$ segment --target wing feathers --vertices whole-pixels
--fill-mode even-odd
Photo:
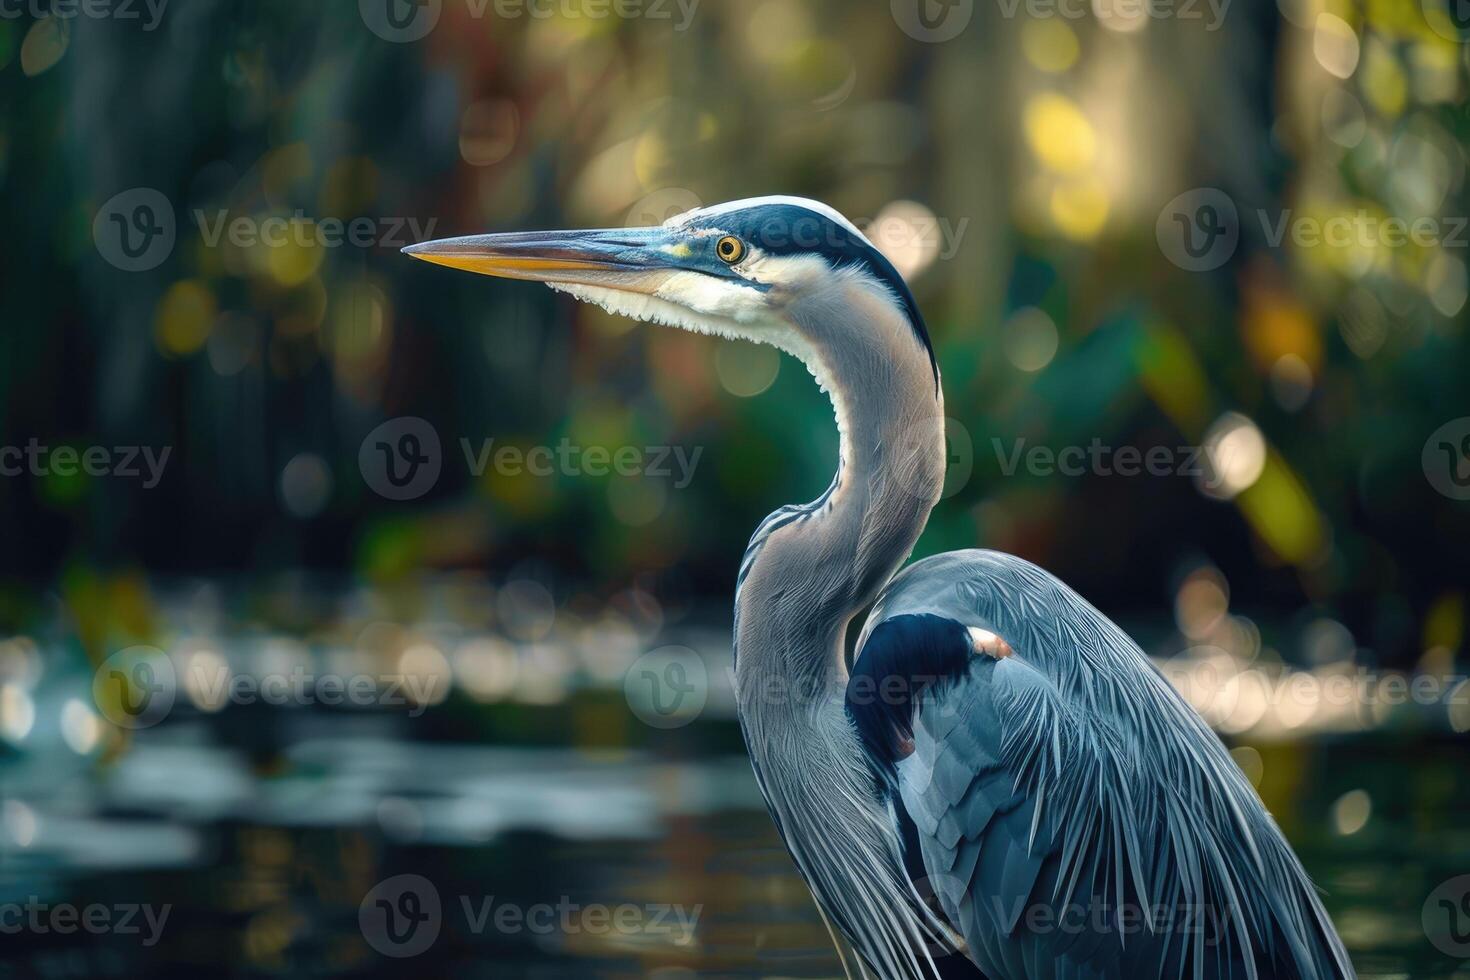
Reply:
[[[944,911],[965,936],[975,963],[993,978],[1170,977],[1327,980],[1353,976],[1351,965],[1301,865],[1222,745],[1121,630],[1051,576],[1024,561],[990,552],[962,552],[923,561],[902,573],[876,605],[866,633],[896,615],[928,615],[995,632],[1015,651],[1007,658],[975,657],[962,677],[925,697],[914,720],[914,753],[896,766],[898,797],[917,827],[924,861]]]

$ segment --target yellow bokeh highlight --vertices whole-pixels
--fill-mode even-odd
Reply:
[[[1023,53],[1031,64],[1039,70],[1050,73],[1063,73],[1076,64],[1080,53],[1080,46],[1076,33],[1061,18],[1032,18],[1023,23],[1021,35]]]
[[[478,480],[479,491],[500,505],[508,514],[517,519],[527,520],[553,513],[558,503],[557,478],[532,473],[526,464],[527,454],[537,448],[537,443],[529,438],[511,437],[496,440],[485,458],[485,468]],[[476,453],[484,452],[485,446],[475,442],[472,447]]]
[[[580,446],[618,446],[636,441],[634,433],[635,419],[633,410],[626,405],[600,397],[581,404],[571,413],[567,435],[571,442]]]
[[[1290,355],[1300,358],[1315,376],[1322,364],[1323,346],[1319,329],[1309,310],[1289,292],[1274,285],[1254,283],[1247,287],[1241,325],[1245,345],[1258,369],[1266,373],[1283,357]]]
[[[283,286],[295,286],[306,282],[315,275],[324,258],[324,248],[316,239],[315,225],[309,222],[296,222],[293,226],[293,234],[284,239],[266,245],[266,268],[273,279]]]
[[[390,300],[382,288],[369,281],[357,281],[338,288],[330,298],[330,312],[321,339],[322,348],[330,358],[338,378],[349,387],[361,386],[378,377],[385,367],[392,337],[392,309]]]
[[[173,284],[159,302],[155,315],[155,336],[157,344],[166,354],[187,355],[199,350],[208,339],[217,311],[216,297],[206,284],[197,280],[183,280]]]
[[[1321,555],[1325,539],[1325,525],[1306,488],[1284,459],[1274,450],[1268,450],[1265,466],[1256,482],[1240,493],[1235,501],[1258,536],[1277,557],[1291,564],[1307,564]]]
[[[812,37],[814,30],[811,15],[804,5],[773,0],[768,0],[754,7],[746,24],[747,43],[746,52],[770,64],[791,60],[802,45]]]
[[[1095,177],[1087,176],[1079,179],[1062,181],[1054,188],[1050,197],[1049,211],[1055,225],[1066,237],[1078,241],[1087,241],[1095,238],[1102,229],[1108,217],[1110,204],[1106,188],[1102,181]]]
[[[648,131],[637,139],[634,149],[633,160],[634,170],[641,187],[646,188],[657,187],[676,162],[672,157],[669,146],[662,135],[654,131]]]
[[[1436,39],[1451,45],[1447,38],[1454,36],[1455,31],[1444,9],[1436,2],[1406,3],[1401,0],[1368,0],[1360,9],[1357,4],[1338,3],[1330,11],[1345,19],[1362,15],[1365,23],[1378,35],[1398,39]],[[1435,33],[1430,24],[1443,27],[1445,31],[1443,38]]]
[[[1364,47],[1358,71],[1358,76],[1364,97],[1384,116],[1392,118],[1402,115],[1408,100],[1408,78],[1396,55],[1386,45],[1371,39]]]
[[[1079,175],[1094,164],[1097,154],[1097,138],[1094,128],[1080,109],[1072,101],[1057,93],[1044,93],[1032,97],[1026,104],[1023,115],[1023,126],[1028,145],[1041,163],[1054,172],[1065,175]]]
[[[1465,600],[1463,594],[1451,592],[1440,596],[1429,609],[1425,619],[1423,645],[1426,649],[1439,647],[1452,651],[1458,650],[1464,641],[1465,621]]]
[[[1170,324],[1155,324],[1149,328],[1146,338],[1140,345],[1136,355],[1142,386],[1182,433],[1194,439],[1202,431],[1208,419],[1208,389],[1203,368],[1182,334]]]

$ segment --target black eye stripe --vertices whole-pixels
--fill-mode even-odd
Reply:
[[[938,370],[922,316],[907,284],[885,256],[846,226],[804,206],[788,204],[755,204],[709,216],[695,216],[688,226],[692,230],[702,230],[735,238],[740,243],[748,242],[760,249],[763,257],[814,254],[821,256],[833,265],[855,264],[889,286],[902,304],[917,338],[929,354],[937,388]]]

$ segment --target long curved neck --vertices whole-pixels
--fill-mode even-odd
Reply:
[[[768,689],[773,678],[795,685],[839,685],[845,678],[844,639],[848,621],[874,598],[912,551],[942,488],[945,461],[943,407],[929,354],[908,322],[883,292],[866,280],[853,278],[792,308],[798,326],[788,349],[805,363],[831,398],[841,439],[838,471],[828,492],[810,504],[782,508],[769,516],[755,533],[742,566],[736,602],[737,681],[742,691],[755,691],[746,681],[760,682]]]
[[[756,777],[779,831],[823,911],[879,976],[908,980],[937,975],[926,949],[945,945],[944,932],[917,897],[904,871],[902,848],[888,804],[879,796],[859,740],[844,711],[844,637],[849,620],[873,599],[911,552],[941,491],[945,464],[943,409],[928,353],[888,297],[871,284],[855,278],[801,304],[787,349],[804,361],[831,397],[841,435],[839,469],[828,492],[811,504],[777,510],[757,530],[742,565],[735,615],[736,687],[741,722]]]

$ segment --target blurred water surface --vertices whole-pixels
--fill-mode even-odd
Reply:
[[[35,928],[5,937],[0,975],[22,977],[197,976],[221,962],[236,976],[369,976],[602,977],[839,976],[842,972],[823,925],[770,824],[729,716],[713,710],[677,731],[630,729],[629,746],[578,746],[597,719],[628,714],[625,704],[578,696],[534,709],[546,744],[495,744],[456,732],[454,699],[413,716],[398,712],[232,705],[215,714],[188,713],[139,732],[110,760],[10,755],[0,769],[4,801],[0,830],[0,904],[169,908],[155,938],[140,915],[138,934],[65,935]],[[1424,937],[1425,900],[1439,882],[1470,869],[1470,789],[1452,743],[1430,735],[1387,731],[1255,743],[1252,765],[1263,795],[1306,862],[1365,977],[1452,977],[1458,965]],[[433,917],[433,940],[406,957],[371,918],[377,904]],[[405,879],[416,895],[403,905]]]

